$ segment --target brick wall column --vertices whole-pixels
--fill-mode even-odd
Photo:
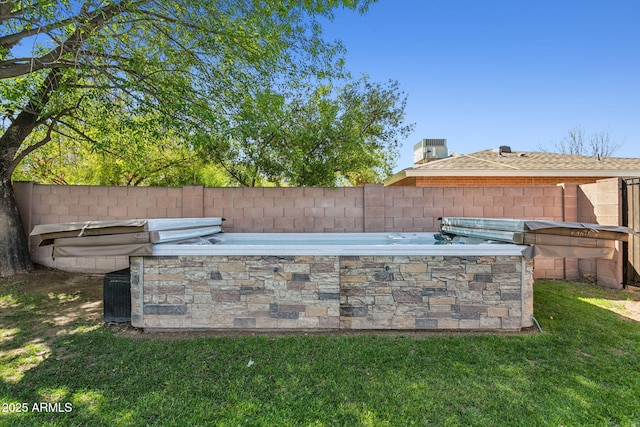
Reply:
[[[612,225],[616,226],[622,224],[622,207],[621,178],[611,178],[601,180],[596,183],[597,189],[596,196],[593,201],[594,209],[597,219],[597,223],[605,225]],[[617,241],[615,245],[617,249],[613,259],[609,260],[605,259],[597,259],[597,283],[601,286],[615,288],[622,288],[623,278],[623,263],[627,261],[623,259],[622,252],[622,242]]]
[[[204,185],[187,185],[182,188],[182,218],[199,218],[204,217]]]
[[[557,184],[563,189],[563,221],[568,222],[578,222],[578,184],[570,183]],[[580,278],[579,260],[575,258],[564,258],[564,278],[570,280],[576,280]]]
[[[364,232],[385,232],[385,188],[383,185],[375,184],[365,184],[363,187],[363,199]]]
[[[563,188],[563,221],[568,222],[578,222],[578,184],[569,183],[557,184]]]

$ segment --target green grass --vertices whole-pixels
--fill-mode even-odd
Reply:
[[[535,284],[535,315],[545,333],[508,335],[344,336],[223,337],[172,340],[127,337],[108,327],[98,327],[80,317],[73,323],[55,329],[43,321],[70,297],[29,295],[17,284],[0,288],[0,402],[6,410],[10,404],[25,403],[30,407],[27,413],[0,413],[0,425],[97,426],[191,426],[386,426],[432,425],[437,426],[479,425],[494,426],[640,426],[640,323],[624,318],[606,308],[631,296],[627,293],[600,289],[586,284],[541,281]],[[72,412],[33,412],[32,404],[41,402],[70,404]]]

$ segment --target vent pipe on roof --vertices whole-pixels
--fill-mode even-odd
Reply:
[[[512,152],[510,146],[506,146],[504,145],[499,147],[499,155],[502,156],[503,154],[507,154]]]

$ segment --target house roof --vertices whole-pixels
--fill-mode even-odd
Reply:
[[[626,158],[606,157],[598,158],[591,156],[586,156],[539,152],[513,151],[509,153],[502,153],[497,149],[489,149],[469,154],[454,154],[446,158],[429,162],[406,169],[396,174],[387,181],[387,185],[407,177],[430,176],[586,176],[619,177],[640,176],[640,158]]]

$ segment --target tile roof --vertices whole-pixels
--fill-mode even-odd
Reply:
[[[592,156],[586,156],[539,152],[531,152],[515,151],[500,155],[498,150],[489,149],[469,154],[455,154],[447,158],[430,162],[411,168],[415,171],[446,170],[453,171],[457,170],[516,171],[562,171],[567,172],[572,170],[577,171],[625,171],[636,172],[640,171],[640,158],[626,158],[604,157],[599,160]]]

